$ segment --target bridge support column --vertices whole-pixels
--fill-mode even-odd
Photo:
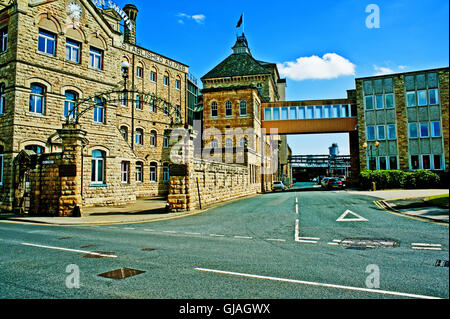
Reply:
[[[359,149],[359,143],[358,132],[356,131],[352,131],[350,132],[349,133],[349,137],[350,159],[350,167],[349,185],[357,186],[359,183],[360,164]]]

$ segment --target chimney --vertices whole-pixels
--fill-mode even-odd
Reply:
[[[124,6],[123,10],[129,19],[129,21],[127,21],[125,17],[124,25],[125,23],[124,30],[124,41],[127,43],[135,45],[136,43],[136,22],[138,11],[137,7],[136,6],[131,4],[128,4]]]

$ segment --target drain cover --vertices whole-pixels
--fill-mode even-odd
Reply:
[[[443,260],[437,259],[435,265],[435,267],[449,267],[449,261],[447,260]]]
[[[140,274],[145,273],[145,271],[135,269],[125,268],[121,268],[119,269],[118,269],[100,274],[98,275],[100,276],[113,279],[120,280],[130,277]]]
[[[339,242],[339,245],[343,246],[347,249],[361,249],[361,250],[369,248],[391,248],[395,247],[399,245],[399,241],[392,239],[388,239],[368,238],[346,238]]]
[[[112,255],[116,254],[113,252],[97,251],[92,251],[94,252],[83,255],[83,258],[104,258],[106,254],[107,255]]]

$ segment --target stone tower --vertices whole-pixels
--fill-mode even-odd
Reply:
[[[136,22],[137,18],[138,10],[136,6],[131,4],[128,4],[124,6],[123,10],[127,16],[129,20],[130,21],[125,21],[124,30],[124,41],[127,43],[132,44],[136,44]]]

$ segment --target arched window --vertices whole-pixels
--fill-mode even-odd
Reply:
[[[124,139],[124,140],[128,142],[128,127],[126,126],[121,126],[120,129],[121,134]]]
[[[104,151],[99,150],[93,150],[92,152],[91,169],[91,183],[94,184],[104,184],[105,182],[105,160],[106,156]]]
[[[0,114],[4,114],[5,110],[6,99],[5,96],[5,85],[4,83],[0,83]]]
[[[104,102],[101,98],[97,97],[95,99],[94,116],[94,122],[101,123],[105,124],[105,111]]]
[[[163,139],[163,146],[164,148],[168,148],[169,146],[169,135],[166,133],[165,132]]]
[[[153,67],[150,73],[150,79],[151,81],[156,83],[157,81],[157,70]]]
[[[240,139],[240,147],[244,148],[247,144],[247,139],[244,137]]]
[[[153,162],[151,163],[150,164],[150,181],[153,182],[157,182],[157,163]]]
[[[144,138],[144,134],[142,129],[138,128],[137,127],[135,134],[135,144],[138,145],[143,145]]]
[[[233,146],[233,142],[231,138],[227,138],[225,141],[225,147],[228,148],[232,148]]]
[[[25,145],[25,150],[29,150],[33,151],[37,154],[41,154],[45,153],[45,148],[39,145],[27,145],[26,147]]]
[[[78,93],[73,91],[68,90],[68,91],[65,92],[64,114],[65,117],[71,119],[73,119],[75,115],[74,113],[75,111],[74,109],[75,103],[78,98]]]
[[[3,170],[4,164],[4,147],[0,145],[0,185],[3,185],[3,174],[4,168]]]
[[[213,101],[212,103],[211,101],[211,117],[217,117],[218,115],[218,113],[217,102]]]
[[[226,101],[225,104],[225,116],[232,116],[232,105],[231,101]]]
[[[136,178],[136,182],[138,183],[142,183],[143,181],[143,163],[139,161],[140,162],[136,162],[135,172]]]
[[[150,133],[150,145],[154,147],[157,146],[157,132],[153,130]]]
[[[163,166],[163,180],[164,182],[168,182],[170,177],[169,165],[168,163],[164,163]]]
[[[163,82],[164,86],[169,86],[169,75],[166,71],[163,78]]]
[[[40,29],[39,31],[38,44],[38,51],[44,53],[54,56],[55,55],[56,41],[56,34],[51,32]]]
[[[140,94],[137,94],[136,97],[136,109],[142,110],[143,108],[143,104],[142,99]]]
[[[247,104],[245,100],[241,100],[243,101],[240,101],[240,116],[246,116],[247,114]]]
[[[214,148],[218,148],[218,141],[215,139],[214,138],[211,142],[211,147]]]
[[[29,105],[29,111],[33,113],[37,113],[44,114],[45,112],[45,88],[43,85],[36,83],[32,83],[31,86],[31,91]]]

